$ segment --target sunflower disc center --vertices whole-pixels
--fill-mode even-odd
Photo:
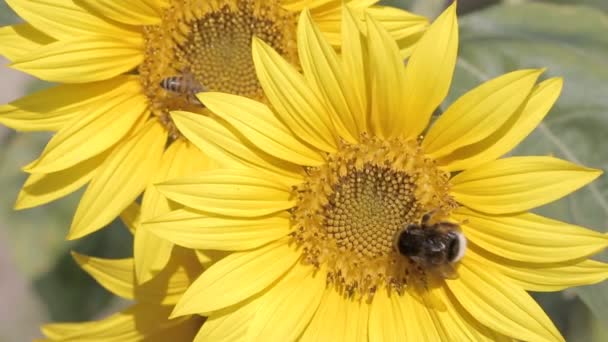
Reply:
[[[361,168],[350,167],[346,176],[340,178],[329,198],[329,203],[325,208],[325,225],[328,235],[333,238],[340,249],[352,251],[359,255],[373,258],[388,255],[392,252],[393,238],[397,232],[410,222],[414,221],[419,210],[414,193],[416,186],[414,179],[404,172],[385,167],[370,164],[366,164]]]
[[[205,109],[195,98],[193,89],[222,92],[243,96],[263,101],[265,96],[256,76],[252,55],[252,37],[258,37],[267,43],[294,65],[298,64],[295,34],[296,28],[296,15],[281,8],[280,2],[256,0],[180,1],[174,0],[163,11],[161,24],[144,27],[144,60],[139,69],[143,89],[149,100],[152,112],[156,114],[174,136],[180,136],[169,116],[169,111],[184,110],[205,114]],[[167,89],[160,84],[167,79],[178,80],[171,83],[183,85]]]
[[[359,145],[343,144],[335,154],[327,156],[326,165],[307,169],[307,179],[293,191],[298,201],[292,212],[292,224],[295,229],[292,238],[302,253],[304,262],[318,268],[325,267],[328,271],[328,283],[333,284],[337,290],[348,296],[372,296],[381,285],[400,292],[409,284],[421,284],[420,272],[416,273],[415,266],[393,248],[396,236],[410,224],[419,223],[422,216],[429,211],[435,211],[444,216],[456,207],[456,203],[449,194],[449,174],[437,168],[434,161],[424,155],[417,141],[405,141],[400,139],[384,140],[363,135]]]

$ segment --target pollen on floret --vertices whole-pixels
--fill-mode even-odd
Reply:
[[[292,237],[303,253],[303,261],[315,267],[325,264],[328,268],[328,283],[347,296],[371,296],[382,286],[401,293],[408,285],[421,282],[412,264],[394,249],[395,236],[405,227],[413,223],[417,223],[424,214],[431,210],[445,217],[456,207],[456,203],[449,195],[449,174],[437,168],[434,161],[424,155],[417,141],[396,139],[384,140],[363,135],[360,145],[342,144],[338,152],[327,156],[327,163],[321,167],[307,168],[307,179],[293,191],[298,203],[292,212],[292,223],[295,228]]]
[[[163,11],[161,25],[144,26],[144,61],[139,68],[143,89],[149,100],[153,114],[157,115],[170,132],[173,139],[180,136],[169,115],[170,110],[187,110],[192,112],[205,113],[202,105],[192,100],[193,95],[168,91],[160,86],[164,78],[180,76],[186,74],[207,91],[215,91],[244,96],[258,100],[264,100],[263,91],[256,76],[251,53],[251,41],[254,36],[263,40],[289,61],[297,65],[297,54],[295,33],[296,27],[296,15],[283,9],[278,1],[246,0],[227,0],[209,1],[192,0],[188,1],[171,1]]]

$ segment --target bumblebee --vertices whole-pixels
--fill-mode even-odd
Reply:
[[[421,273],[430,272],[436,273],[443,278],[455,278],[456,276],[454,265],[464,256],[466,249],[467,241],[458,224],[446,221],[442,221],[431,223],[432,213],[427,213],[422,218],[420,224],[410,224],[398,233],[395,240],[395,248],[398,253],[407,258],[414,264]]]

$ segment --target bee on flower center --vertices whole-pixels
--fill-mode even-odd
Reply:
[[[201,102],[196,98],[196,94],[207,90],[201,83],[196,80],[195,76],[191,73],[186,71],[179,75],[169,76],[162,79],[160,83],[160,87],[169,92],[177,95],[181,95],[187,97],[190,103],[203,106]]]
[[[462,259],[466,250],[467,241],[458,224],[445,221],[431,222],[433,211],[422,216],[421,224],[410,224],[396,234],[395,243],[395,249],[401,255],[409,259],[415,266],[419,273],[423,275],[430,272],[444,278],[454,278],[457,276],[455,270],[455,264]]]

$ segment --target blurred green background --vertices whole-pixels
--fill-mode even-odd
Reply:
[[[457,68],[451,92],[443,108],[467,90],[484,81],[509,71],[522,68],[548,67],[544,77],[564,76],[565,88],[558,102],[544,122],[513,154],[518,155],[552,155],[608,171],[608,67],[608,0],[556,0],[536,1],[514,0],[459,0],[460,46]],[[67,320],[84,320],[100,317],[124,305],[122,301],[112,297],[78,268],[69,255],[70,250],[103,257],[128,257],[131,253],[132,236],[117,221],[110,227],[76,242],[64,241],[80,192],[46,206],[14,213],[12,207],[25,176],[19,169],[38,156],[49,136],[45,134],[18,134],[0,126],[0,341],[24,341],[39,336],[38,327],[43,322]],[[608,341],[608,281],[597,285],[571,289],[564,292],[534,294],[568,341]],[[604,174],[599,180],[565,199],[541,208],[538,213],[604,232],[608,231],[608,178]],[[31,91],[49,86],[5,67],[7,61],[0,58],[0,103],[7,103]],[[382,2],[432,17],[440,13],[449,1],[441,0],[394,0]],[[2,0],[0,6],[0,27],[20,21]],[[608,252],[597,257],[608,262]]]

